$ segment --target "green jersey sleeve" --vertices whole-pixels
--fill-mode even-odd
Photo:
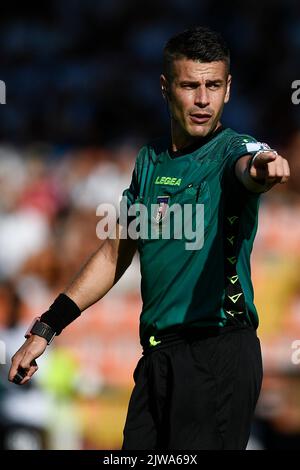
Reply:
[[[137,169],[137,165],[135,165],[132,175],[131,180],[129,187],[124,190],[122,194],[122,199],[126,200],[127,204],[127,208],[128,208],[133,204],[137,197],[138,193],[138,186]]]
[[[251,136],[247,135],[236,134],[229,142],[227,146],[225,156],[226,160],[225,169],[225,175],[227,180],[231,183],[236,183],[240,184],[235,174],[235,165],[238,160],[242,157],[246,155],[253,155],[259,152],[257,151],[271,149],[267,144],[259,142]]]
[[[138,195],[138,180],[137,167],[137,163],[136,161],[135,166],[132,175],[130,184],[128,188],[127,188],[123,191],[120,203],[118,223],[122,224],[120,225],[125,225],[125,221],[127,220],[127,216],[129,208],[133,205]]]
[[[123,191],[121,200],[120,205],[120,216],[119,221],[125,220],[122,218],[125,217],[129,209],[135,202],[140,195],[141,191],[141,185],[143,181],[143,177],[145,165],[145,157],[147,154],[147,146],[143,146],[139,152],[137,157],[132,175],[131,182],[128,188]],[[129,219],[131,220],[136,217],[130,216]]]
[[[226,168],[229,174],[232,170],[234,173],[234,168],[236,163],[238,159],[245,155],[250,154],[255,154],[260,148],[260,144],[257,140],[252,137],[248,135],[238,135],[238,134],[232,138],[229,143],[226,150]]]

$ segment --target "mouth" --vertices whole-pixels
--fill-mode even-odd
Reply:
[[[192,113],[194,114],[190,114],[190,117],[191,121],[197,124],[202,124],[208,122],[211,117],[211,115],[207,113]]]

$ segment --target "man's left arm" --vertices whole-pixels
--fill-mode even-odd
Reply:
[[[235,173],[238,179],[245,187],[247,189],[252,192],[259,193],[265,192],[272,188],[277,183],[283,184],[288,181],[290,174],[290,168],[287,160],[274,151],[270,150],[270,151],[265,150],[257,152],[254,156],[246,155],[238,159],[235,165]]]

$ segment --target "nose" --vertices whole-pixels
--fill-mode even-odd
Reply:
[[[209,95],[208,91],[205,85],[203,86],[199,86],[196,91],[195,98],[195,104],[201,108],[204,108],[210,104]]]

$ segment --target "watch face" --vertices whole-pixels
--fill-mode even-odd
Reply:
[[[53,339],[56,333],[55,333],[51,327],[44,323],[37,320],[34,324],[31,330],[31,335],[34,334],[44,338],[47,342],[49,344]]]

